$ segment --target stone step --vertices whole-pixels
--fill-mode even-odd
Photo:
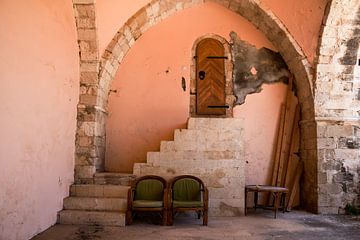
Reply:
[[[147,152],[147,162],[145,163],[153,164],[157,164],[158,161],[159,163],[160,157],[160,152]],[[174,153],[172,152],[166,152],[169,153]]]
[[[243,129],[243,120],[238,118],[189,118],[187,126],[188,129],[197,130],[217,130],[221,131],[230,130],[239,130]]]
[[[76,225],[74,224],[90,225],[94,225],[115,226],[125,226],[125,213],[121,212],[113,211],[91,211],[69,210],[61,210],[58,215],[58,223],[63,224],[69,224]]]
[[[147,162],[155,165],[160,161],[185,161],[190,160],[195,161],[214,160],[241,159],[242,157],[241,152],[239,151],[203,151],[190,150],[186,151],[182,151],[164,152],[160,152],[157,154],[153,153],[148,155],[148,157],[152,160]]]
[[[70,189],[70,196],[83,197],[110,197],[127,198],[127,197],[129,186],[115,185],[105,185],[85,184],[73,184]]]
[[[136,178],[136,176],[132,174],[123,173],[103,172],[101,173],[95,173],[94,176],[94,182],[95,184],[104,185],[115,185],[130,186],[132,181]]]
[[[174,142],[176,151],[240,151],[242,147],[241,139],[243,134],[242,130],[228,130],[220,132],[216,130],[202,130],[200,131],[196,130],[180,129],[176,129],[174,135]]]
[[[175,149],[175,145],[174,141],[161,141],[160,146],[160,152],[165,152],[174,151]]]
[[[103,198],[95,197],[97,198],[87,197],[68,197],[64,199],[64,209],[69,210],[78,210],[99,211],[125,211],[127,207],[127,199],[123,198]]]

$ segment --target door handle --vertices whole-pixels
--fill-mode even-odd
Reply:
[[[198,76],[199,74],[199,79],[202,80],[206,79],[205,78],[205,71],[199,71]]]

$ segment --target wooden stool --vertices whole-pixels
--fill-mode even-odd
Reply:
[[[271,193],[274,198],[274,203],[271,207],[274,212],[274,218],[276,218],[277,211],[279,207],[279,199],[280,201],[280,207],[284,208],[283,209],[283,212],[285,212],[285,204],[286,194],[288,193],[288,189],[284,187],[279,187],[264,185],[246,185],[245,188],[245,217],[247,214],[247,198],[248,192],[254,192],[254,209],[257,210],[255,209],[261,205],[258,205],[258,194],[261,192],[267,192]],[[266,206],[260,206],[264,208],[268,207]]]

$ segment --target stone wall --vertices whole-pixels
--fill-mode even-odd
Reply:
[[[76,147],[75,158],[75,182],[92,182],[92,178],[96,170],[100,171],[104,169],[105,137],[105,110],[98,106],[98,99],[99,83],[98,79],[99,67],[99,59],[97,33],[96,25],[95,4],[95,0],[73,0],[74,12],[77,28],[80,62],[80,91],[77,115]]]
[[[359,181],[360,167],[359,135],[360,123],[360,104],[359,97],[360,81],[358,61],[359,56],[360,30],[360,2],[356,0],[343,1],[333,0],[329,6],[326,20],[323,29],[317,61],[317,69],[315,97],[315,110],[317,126],[318,162],[318,186],[319,190],[318,209],[319,213],[336,213],[347,204],[360,205],[360,185]]]

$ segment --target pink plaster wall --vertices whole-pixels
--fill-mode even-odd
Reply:
[[[325,7],[328,0],[266,0],[261,0],[261,3],[270,8],[279,18],[284,24],[302,48],[311,63],[312,62],[316,53],[318,43],[318,39]],[[100,54],[102,54],[114,35],[125,22],[138,10],[152,0],[97,0],[96,4],[97,22],[99,37],[99,44]]]
[[[99,52],[102,55],[108,45],[114,36],[114,35],[125,22],[140,9],[148,3],[152,1],[150,0],[96,0],[96,14],[98,34]]]
[[[1,51],[0,66],[0,131],[1,135],[0,144],[0,161],[1,165],[0,184],[0,240],[22,240],[27,239],[53,225],[56,221],[57,211],[61,210],[63,198],[68,195],[70,185],[73,180],[74,162],[74,149],[76,118],[76,105],[78,101],[79,75],[78,49],[72,4],[72,0],[54,0],[50,1],[34,0],[30,2],[17,0],[0,0],[0,47]]]
[[[274,144],[276,144],[277,129],[280,114],[281,104],[286,98],[287,85],[280,83],[269,85],[262,85],[263,89],[261,93],[248,95],[244,104],[234,108],[234,116],[244,118],[244,142],[246,166],[246,184],[262,184],[270,182],[273,165],[273,158]]]
[[[191,50],[195,40],[199,37],[208,33],[214,33],[224,37],[229,40],[229,32],[233,30],[243,39],[259,47],[273,48],[270,42],[255,27],[238,15],[214,3],[207,3],[178,13],[153,27],[138,40],[126,56],[118,71],[111,89],[118,91],[109,95],[109,117],[107,122],[106,169],[110,171],[131,172],[134,162],[145,162],[147,151],[159,151],[160,140],[172,140],[174,129],[184,127],[189,115],[189,81],[191,58]],[[235,116],[245,117],[245,127],[246,159],[249,163],[248,174],[248,182],[265,183],[272,154],[273,141],[281,102],[286,90],[283,84],[264,86],[263,92],[249,96],[244,105],[235,108]],[[187,91],[183,91],[181,87],[181,77],[186,77]]]
[[[286,26],[289,31],[293,36],[302,48],[308,58],[308,60],[312,63],[316,54],[321,26],[324,13],[328,0],[288,0],[284,1],[278,0],[261,0],[262,3],[270,8],[279,18]]]

